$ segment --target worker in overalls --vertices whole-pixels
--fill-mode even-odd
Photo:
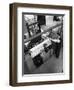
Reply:
[[[51,32],[50,39],[52,43],[53,53],[54,55],[55,53],[56,58],[60,58],[59,57],[61,46],[61,39],[59,35],[57,33]]]

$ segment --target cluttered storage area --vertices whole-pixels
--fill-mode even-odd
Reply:
[[[23,68],[22,66],[23,75],[26,74],[34,74],[51,73],[62,73],[63,71],[63,24],[64,20],[63,15],[56,15],[52,14],[48,15],[40,14],[24,14],[23,12],[22,19],[22,24],[23,22],[22,26],[23,34],[22,32],[23,36],[22,38],[23,52],[24,54],[22,62],[23,62]]]

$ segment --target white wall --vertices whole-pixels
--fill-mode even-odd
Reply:
[[[67,90],[73,90],[74,88],[74,82],[71,84],[65,84],[51,85],[33,86],[19,87],[13,87],[9,86],[8,82],[9,84],[9,3],[11,3],[15,0],[2,0],[0,0],[0,90],[7,90],[5,89],[10,90],[40,90],[38,89],[45,90],[60,90],[58,89],[62,90],[66,89]],[[73,6],[73,11],[74,9],[74,0],[16,0],[15,1],[15,2],[33,3],[38,3],[43,4],[41,3],[46,4],[54,4],[59,5],[57,4],[62,5],[69,5]],[[74,22],[74,17],[73,20]],[[73,14],[74,16],[74,13]],[[74,69],[74,66],[73,67]]]

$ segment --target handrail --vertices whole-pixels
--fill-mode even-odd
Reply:
[[[24,43],[29,41],[45,33],[52,29],[53,29],[59,26],[63,25],[62,21],[61,23],[51,27],[46,30],[45,31],[33,36],[25,40],[24,39]]]

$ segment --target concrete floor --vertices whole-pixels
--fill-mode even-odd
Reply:
[[[62,50],[61,50],[59,58],[57,58],[53,55],[50,59],[49,57],[48,60],[38,68],[32,73],[36,73],[34,74],[42,73],[61,73],[63,70],[63,55]]]
[[[63,70],[63,49],[61,49],[59,58],[57,58],[53,55],[50,57],[48,57],[48,55],[44,57],[46,57],[46,61],[44,61],[44,63],[39,67],[37,69],[33,62],[32,58],[28,55],[27,55],[25,59],[24,70],[24,74],[35,74],[48,73],[61,73]]]

